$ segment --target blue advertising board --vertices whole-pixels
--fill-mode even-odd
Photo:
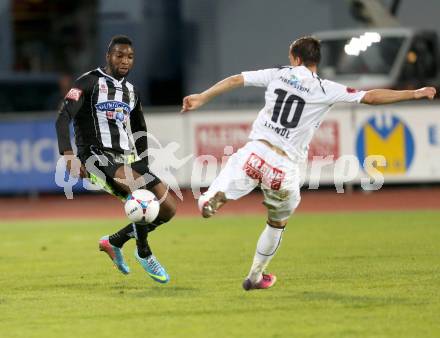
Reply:
[[[20,121],[0,121],[0,193],[62,192],[63,188],[59,187],[55,181],[55,173],[57,162],[59,158],[54,116],[53,118],[48,118],[30,121],[26,120]]]

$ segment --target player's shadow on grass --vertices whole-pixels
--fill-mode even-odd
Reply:
[[[300,299],[304,301],[310,302],[319,301],[329,301],[338,303],[346,305],[352,307],[356,308],[371,307],[376,307],[389,306],[398,304],[413,305],[418,305],[423,304],[426,302],[415,301],[407,298],[390,296],[386,297],[362,296],[343,294],[339,293],[327,292],[303,292],[300,294],[293,297]]]
[[[163,298],[174,297],[179,298],[192,297],[200,292],[199,289],[190,287],[168,286],[167,285],[161,286],[140,285],[136,286],[116,285],[110,288],[115,289],[119,297],[120,296],[123,295],[127,297],[140,298]]]

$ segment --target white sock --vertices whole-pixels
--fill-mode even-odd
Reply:
[[[250,271],[248,277],[252,282],[258,282],[262,277],[262,273],[269,263],[272,258],[275,254],[281,242],[282,236],[284,229],[278,228],[273,227],[267,224],[264,230],[260,236],[258,241],[256,250],[252,266]]]

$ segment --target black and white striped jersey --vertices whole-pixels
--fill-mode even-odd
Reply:
[[[124,79],[118,80],[107,74],[100,67],[83,75],[77,79],[73,87],[64,99],[56,125],[57,129],[59,148],[60,154],[72,149],[71,145],[68,124],[73,120],[75,136],[75,142],[78,149],[87,148],[91,145],[121,153],[126,153],[132,150],[133,146],[130,140],[127,129],[127,122],[130,121],[131,132],[147,131],[138,92],[131,83]],[[143,137],[135,141],[136,150],[139,155],[147,149],[147,138]]]

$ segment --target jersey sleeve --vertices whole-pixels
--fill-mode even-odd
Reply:
[[[86,75],[76,80],[73,86],[66,95],[63,100],[56,123],[57,138],[58,138],[59,153],[63,155],[65,151],[72,151],[72,148],[70,140],[70,133],[69,126],[70,122],[75,116],[81,108],[84,103],[84,97],[89,94],[90,91],[93,87],[93,81],[90,76]]]
[[[279,69],[277,68],[272,68],[268,69],[253,71],[246,71],[241,73],[244,79],[244,86],[246,86],[267,87],[269,84],[275,77]]]
[[[137,100],[136,104],[134,108],[130,114],[130,127],[134,138],[136,151],[138,156],[140,157],[148,163],[148,147],[147,128],[143,112],[142,107],[141,101],[138,93],[136,93]]]
[[[329,80],[323,80],[323,86],[326,92],[326,95],[329,101],[328,104],[332,104],[340,102],[349,103],[360,103],[366,92],[357,90]]]

